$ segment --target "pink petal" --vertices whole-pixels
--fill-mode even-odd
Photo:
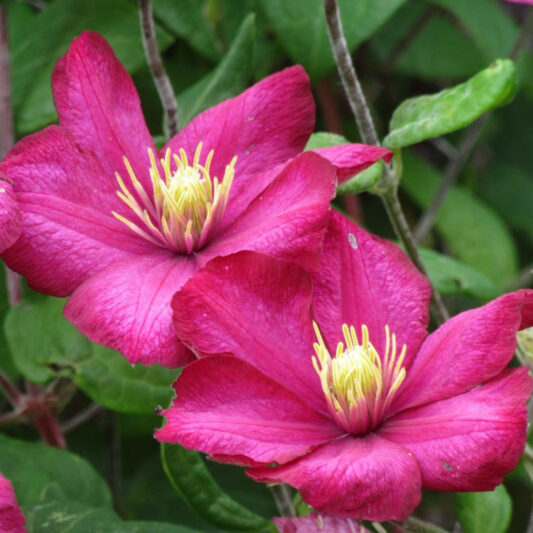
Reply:
[[[111,210],[126,213],[127,207],[116,195],[116,186],[111,178],[107,176],[91,153],[81,150],[65,130],[55,125],[19,141],[0,165],[0,173],[12,181],[21,211],[23,223],[21,237],[4,255],[7,264],[13,269],[27,277],[29,284],[38,291],[60,296],[68,295],[86,278],[116,261],[157,248],[138,236],[111,215]]]
[[[392,159],[393,154],[390,150],[380,147],[354,143],[341,145],[313,150],[316,153],[330,161],[337,169],[338,182],[342,183],[373,164],[380,159],[382,159],[388,162]]]
[[[513,3],[519,3],[529,5],[533,5],[533,0],[506,0]]]
[[[299,490],[304,501],[318,511],[344,518],[362,519],[377,521],[406,519],[420,502],[421,496],[420,470],[415,459],[403,448],[374,434],[369,434],[362,438],[347,437],[321,446],[307,455],[288,464],[272,468],[268,467],[252,468],[246,472],[255,480],[272,483],[285,482]]]
[[[251,365],[234,357],[214,356],[194,362],[186,367],[176,382],[175,387],[177,396],[172,407],[163,413],[167,418],[167,424],[155,433],[159,441],[176,443],[219,457],[224,456],[224,460],[232,462],[230,456],[238,456],[237,462],[242,462],[243,458],[250,459],[255,463],[284,463],[308,452],[312,447],[329,441],[342,435],[342,430],[332,421],[313,410],[293,393],[259,372]]]
[[[243,250],[258,251],[285,260],[292,261],[308,269],[316,268],[321,254],[323,236],[328,222],[329,205],[335,193],[335,168],[324,159],[312,153],[306,153],[297,157],[286,166],[267,189],[251,203],[245,212],[239,217],[205,250],[201,254],[205,259],[229,254]]]
[[[19,506],[11,483],[0,474],[0,533],[26,533],[25,524],[25,519]]]
[[[458,491],[479,491],[492,490],[503,481],[503,476],[515,468],[524,450],[526,440],[527,418],[526,403],[533,388],[533,381],[525,368],[508,370],[481,386],[463,394],[400,413],[387,421],[378,433],[382,436],[399,444],[414,454],[420,465],[423,487],[435,490]]]
[[[499,374],[512,358],[516,348],[516,331],[533,326],[533,290],[521,290],[503,296],[481,307],[464,312],[452,318],[427,337],[412,365],[408,370],[406,378],[395,399],[391,408],[391,412],[429,403],[463,393],[475,386],[488,380]]]
[[[11,183],[3,179],[0,179],[0,253],[13,244],[19,236],[21,231],[21,217],[15,195]]]
[[[56,64],[52,78],[52,87],[60,124],[68,130],[82,147],[93,151],[101,163],[108,176],[112,177],[115,172],[125,173],[123,155],[127,157],[141,182],[150,183],[148,172],[150,165],[147,149],[154,146],[144,120],[139,98],[132,80],[105,39],[97,33],[83,32],[80,37],[73,40],[68,51]]]
[[[315,317],[330,348],[334,350],[338,342],[342,340],[341,324],[354,325],[358,334],[363,324],[368,327],[371,341],[381,355],[385,353],[385,324],[396,335],[399,351],[404,343],[408,346],[404,366],[408,366],[426,335],[430,294],[430,286],[426,278],[419,273],[404,253],[393,243],[367,233],[345,217],[332,210],[329,229],[324,240],[324,251],[320,268],[313,276],[314,286],[313,308]]]
[[[293,518],[273,518],[273,521],[279,529],[281,533],[370,533],[370,531],[354,520],[345,519],[313,513],[303,517]]]
[[[175,296],[172,303],[174,314],[174,325],[179,337],[199,355],[231,354],[246,361],[321,412],[328,413],[318,376],[312,365],[314,334],[312,330],[310,311],[311,293],[311,281],[305,272],[296,265],[279,261],[263,255],[250,252],[242,252],[228,257],[215,259],[193,277]]]
[[[168,146],[176,153],[182,147],[189,157],[193,157],[199,142],[203,142],[204,157],[213,149],[214,155],[211,167],[212,175],[222,178],[226,165],[237,155],[235,174],[225,219],[229,222],[245,209],[252,200],[259,195],[275,176],[264,171],[297,155],[302,151],[314,127],[315,108],[308,77],[303,68],[295,66],[269,76],[234,98],[225,101],[201,113],[182,130],[162,149],[163,154]]]
[[[172,326],[170,302],[173,295],[197,269],[193,258],[186,256],[177,256],[165,250],[148,255],[135,257],[111,265],[101,272],[85,281],[72,295],[65,306],[64,314],[80,331],[88,336],[90,340],[118,350],[132,363],[152,364],[157,363],[171,368],[181,366],[191,360],[191,355],[178,340]]]

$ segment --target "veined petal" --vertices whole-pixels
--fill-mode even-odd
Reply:
[[[229,356],[214,356],[195,361],[186,367],[175,384],[176,397],[171,408],[162,413],[167,419],[166,425],[156,432],[156,439],[165,442],[178,443],[188,448],[193,448],[228,462],[250,464],[250,460],[254,463],[283,463],[307,453],[311,448],[342,435],[342,431],[329,419],[319,414],[302,401],[293,393],[262,374],[245,361]]]
[[[310,312],[311,296],[311,279],[299,266],[251,252],[242,252],[231,256],[212,260],[180,289],[172,300],[174,323],[178,336],[199,355],[230,354],[246,361],[324,414],[328,412],[318,376],[312,365],[314,334],[312,329]]]
[[[26,533],[25,524],[25,519],[19,506],[11,483],[0,474],[0,531],[4,533]]]
[[[516,331],[533,326],[533,290],[526,289],[504,295],[481,307],[467,311],[453,317],[427,337],[413,363],[407,372],[406,378],[391,406],[391,413],[416,406],[426,404],[460,394],[498,375],[513,357],[516,347]]]
[[[320,267],[313,275],[314,286],[313,311],[326,342],[332,352],[342,338],[341,324],[345,323],[354,326],[358,335],[364,323],[368,328],[371,342],[383,358],[386,342],[385,325],[389,326],[390,332],[396,335],[399,350],[406,343],[407,349],[404,365],[407,368],[425,337],[429,316],[430,285],[426,278],[420,274],[402,251],[392,243],[368,233],[342,215],[332,211],[329,226],[324,242],[324,250]]]
[[[247,207],[252,200],[259,195],[276,175],[264,171],[297,155],[302,151],[314,127],[315,107],[308,77],[302,67],[295,66],[269,76],[254,85],[236,97],[225,101],[201,113],[173,138],[162,150],[163,155],[169,146],[176,154],[181,147],[192,158],[199,142],[203,142],[205,157],[210,150],[215,150],[211,166],[211,175],[222,178],[226,165],[237,155],[235,175],[225,216],[226,223],[230,222]],[[258,173],[264,179],[255,179]]]
[[[68,51],[56,64],[52,78],[52,88],[60,124],[72,134],[79,145],[94,152],[109,177],[124,170],[123,155],[128,158],[138,178],[148,188],[150,181],[148,170],[150,165],[147,149],[154,148],[153,142],[145,123],[137,91],[129,75],[105,39],[97,33],[85,31],[79,37],[73,40]]]
[[[21,231],[21,217],[19,209],[11,183],[3,179],[0,179],[0,253],[13,244],[19,236]]]
[[[118,350],[132,363],[140,362],[147,365],[156,363],[172,368],[184,365],[192,359],[192,355],[178,340],[172,326],[170,302],[173,295],[197,269],[194,258],[187,256],[176,256],[166,250],[117,262],[86,281],[70,297],[65,307],[64,314],[80,331],[88,336],[90,340]]]
[[[503,481],[503,476],[515,468],[523,452],[526,440],[527,416],[526,403],[533,388],[533,381],[525,368],[507,370],[481,386],[463,394],[400,413],[387,420],[379,431],[381,436],[399,444],[413,453],[421,466],[423,487],[435,490],[456,491],[481,491],[492,490]]]
[[[286,166],[267,189],[261,193],[235,221],[216,237],[213,243],[199,254],[205,258],[209,258],[226,255],[243,250],[256,251],[296,263],[308,269],[316,268],[321,254],[323,237],[328,220],[329,206],[335,192],[335,168],[324,159],[312,153],[303,153]]]
[[[405,520],[419,504],[421,497],[421,481],[420,470],[415,458],[403,448],[374,434],[369,434],[362,438],[348,437],[325,444],[303,457],[278,467],[260,467],[249,469],[247,475],[258,481],[273,483],[285,482],[298,489],[304,501],[320,512],[343,518],[348,518],[381,521],[390,520]]]

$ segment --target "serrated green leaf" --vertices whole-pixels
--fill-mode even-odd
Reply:
[[[171,483],[180,496],[203,518],[214,525],[230,531],[258,531],[270,527],[269,522],[262,517],[253,513],[235,501],[221,489],[207,469],[200,454],[192,450],[187,450],[181,446],[164,443],[161,446],[161,455],[163,467]]]
[[[224,58],[214,70],[214,71],[194,85],[178,95],[180,125],[183,126],[202,111],[226,99],[234,96],[246,88],[247,83],[253,65],[255,20],[254,14],[250,14],[244,20],[230,48]]]
[[[26,134],[57,120],[52,98],[50,79],[53,67],[58,58],[67,50],[71,40],[85,30],[92,30],[101,33],[110,43],[119,58],[131,73],[145,63],[144,51],[142,46],[139,25],[138,11],[134,3],[124,0],[88,0],[81,2],[77,0],[56,0],[32,18],[31,30],[17,31],[10,39],[13,93],[13,104],[15,108],[15,122],[18,133]],[[158,28],[158,39],[160,47],[164,48],[172,42],[172,36]]]
[[[419,251],[422,259],[434,288],[443,295],[462,294],[485,300],[493,299],[499,295],[498,287],[487,276],[456,260],[430,249],[419,248]]]
[[[512,501],[504,486],[500,485],[492,492],[477,492],[458,493],[454,494],[454,504],[456,515],[464,533],[505,533],[510,523],[512,512]]]
[[[5,332],[12,358],[17,369],[27,378],[37,383],[46,383],[60,375],[68,375],[90,397],[104,407],[126,413],[152,413],[158,405],[167,405],[173,393],[171,386],[178,374],[178,370],[170,370],[155,364],[149,367],[139,364],[133,366],[117,352],[91,342],[63,317],[62,312],[64,300],[50,297],[31,302],[24,301],[9,311],[5,323]]]
[[[517,253],[515,244],[509,231],[501,219],[490,207],[461,187],[455,186],[450,189],[435,221],[435,227],[446,242],[455,258],[487,276],[500,288],[512,279],[517,273]],[[432,166],[408,154],[403,155],[404,170],[401,185],[405,192],[422,208],[427,208],[439,187],[441,176]]]
[[[0,434],[0,470],[13,484],[19,504],[26,510],[42,503],[57,501],[66,502],[70,501],[82,503],[94,507],[100,507],[111,508],[111,495],[105,482],[89,463],[82,458],[69,452],[40,444],[27,442],[9,438]]]
[[[303,65],[313,81],[319,80],[331,71],[335,65],[327,33],[324,12],[324,6],[322,0],[300,0],[296,2],[288,2],[284,0],[262,0],[262,6],[280,41],[293,61]],[[340,0],[340,9],[343,27],[349,49],[353,50],[362,42],[373,34],[396,10],[406,0],[360,0],[356,2],[352,0]]]
[[[514,94],[516,84],[514,63],[510,60],[498,60],[486,69],[480,72],[466,82],[432,95],[425,95],[406,100],[394,111],[390,124],[390,132],[384,140],[384,145],[394,149],[412,145],[427,139],[434,138],[467,126],[484,113],[508,102]]]
[[[44,505],[40,505],[26,511],[27,527],[28,533],[63,533],[67,532],[86,533],[196,533],[191,529],[186,527],[162,523],[138,521],[122,521],[112,509],[95,508],[75,502],[54,502]]]

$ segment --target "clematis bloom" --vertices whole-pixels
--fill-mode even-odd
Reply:
[[[314,126],[314,104],[307,76],[301,67],[290,68],[266,78],[238,96],[201,113],[158,152],[144,122],[139,97],[128,74],[102,36],[87,31],[73,41],[66,55],[56,64],[51,85],[60,122],[18,142],[0,166],[0,172],[12,181],[21,207],[23,222],[21,238],[3,256],[9,267],[25,276],[33,289],[56,296],[70,296],[64,315],[93,341],[115,348],[132,362],[157,363],[172,367],[184,364],[191,355],[177,340],[171,324],[170,298],[197,269],[213,258],[244,250],[256,250],[312,268],[316,266],[337,177],[343,179],[391,153],[384,149],[355,144],[317,151],[336,167],[314,153],[301,153]]]
[[[11,483],[0,474],[0,532],[5,533],[26,533],[25,524],[25,519],[19,506],[16,500],[15,494]]]
[[[533,325],[533,290],[523,290],[502,296],[484,306],[461,313],[427,336],[430,285],[396,245],[371,235],[337,213],[332,213],[320,267],[312,278],[298,266],[248,252],[214,260],[185,284],[173,299],[174,323],[180,338],[202,358],[188,365],[175,383],[176,399],[165,413],[166,425],[155,433],[160,441],[175,443],[207,453],[216,460],[248,466],[247,474],[256,480],[271,483],[285,482],[299,490],[303,499],[317,511],[343,518],[375,520],[405,520],[420,502],[422,488],[446,491],[491,491],[517,463],[525,446],[527,419],[526,402],[533,385],[526,368],[505,369],[515,351],[517,330]]]

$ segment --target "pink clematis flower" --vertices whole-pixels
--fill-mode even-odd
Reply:
[[[256,250],[312,268],[316,266],[338,171],[341,180],[392,154],[384,149],[355,144],[317,151],[336,166],[313,153],[300,154],[314,126],[314,104],[307,76],[301,67],[290,68],[268,77],[241,94],[200,114],[158,153],[146,126],[133,82],[104,38],[88,31],[73,41],[66,55],[57,62],[51,83],[60,122],[20,141],[0,166],[0,171],[12,180],[22,210],[23,224],[21,239],[2,256],[11,268],[25,276],[35,290],[57,296],[70,296],[64,315],[92,340],[119,350],[132,362],[157,363],[172,367],[186,363],[191,354],[177,341],[171,322],[170,298],[198,268],[213,258],[244,250]]]
[[[0,178],[0,253],[13,244],[19,236],[21,231],[21,219],[20,214],[11,183],[6,180]]]
[[[352,520],[344,519],[328,516],[324,516],[317,514],[311,514],[306,516],[297,518],[274,518],[273,521],[279,529],[280,533],[370,533],[370,531],[358,523]]]
[[[14,491],[11,483],[0,474],[0,533],[26,533],[25,524],[25,519],[20,508],[17,503]]]
[[[446,491],[491,491],[517,463],[525,446],[527,420],[526,401],[533,387],[526,368],[505,370],[515,351],[517,330],[533,325],[533,290],[521,290],[501,297],[480,308],[461,313],[427,336],[430,285],[396,245],[371,235],[337,213],[332,213],[320,268],[312,277],[296,265],[283,263],[261,254],[245,252],[214,260],[178,291],[173,300],[174,322],[179,337],[202,358],[186,367],[175,385],[177,397],[165,413],[167,424],[155,433],[158,439],[203,451],[216,460],[249,466],[247,473],[255,480],[271,483],[286,482],[300,491],[303,499],[317,511],[343,518],[375,520],[405,520],[420,502],[422,488]]]

